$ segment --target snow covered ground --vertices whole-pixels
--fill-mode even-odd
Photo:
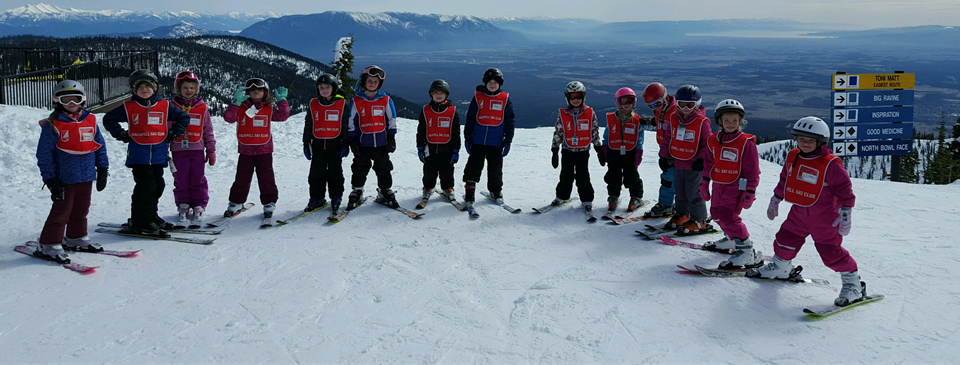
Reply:
[[[529,210],[552,200],[559,171],[549,166],[551,129],[518,130],[504,169],[506,202],[525,211],[515,216],[492,204],[478,202],[481,219],[472,221],[436,196],[419,221],[377,205],[362,206],[340,225],[324,226],[326,212],[315,214],[286,227],[258,230],[260,206],[255,183],[249,199],[258,206],[234,220],[213,245],[204,246],[103,235],[91,232],[98,221],[122,222],[128,215],[133,182],[129,169],[123,167],[124,145],[107,137],[112,167],[108,189],[94,195],[90,216],[91,236],[110,250],[144,249],[137,259],[74,253],[74,261],[100,267],[94,275],[81,275],[13,251],[13,246],[38,237],[51,203],[35,164],[38,123],[48,112],[24,107],[0,106],[0,222],[5,249],[0,251],[0,362],[22,363],[662,363],[953,363],[960,355],[960,317],[955,314],[960,305],[960,254],[957,249],[960,185],[932,186],[854,179],[857,205],[853,212],[853,230],[844,243],[858,261],[869,292],[886,294],[886,299],[818,321],[806,319],[802,307],[832,303],[840,288],[839,275],[824,267],[811,244],[804,248],[794,263],[803,265],[805,276],[829,279],[832,286],[801,285],[679,274],[675,264],[716,266],[724,256],[641,240],[632,232],[641,225],[586,224],[576,203],[539,216]],[[277,214],[280,219],[303,208],[307,200],[307,163],[301,152],[302,114],[277,125],[275,164],[281,193]],[[206,170],[211,189],[210,217],[225,208],[237,161],[235,128],[215,117],[219,162]],[[421,166],[415,154],[415,121],[401,120],[394,174],[399,203],[412,209],[420,194]],[[764,212],[781,166],[761,160],[762,177],[756,206],[744,214],[759,249],[772,255],[771,242],[789,207],[783,205],[777,221],[767,221]],[[659,179],[653,134],[648,131],[641,171],[648,200],[655,197]],[[594,162],[591,171],[598,202],[606,199],[602,168]],[[175,215],[170,174],[161,213],[171,220]],[[375,194],[375,175],[370,172],[366,195]],[[690,240],[700,243],[717,236],[702,236]],[[457,166],[458,181],[466,157]]]

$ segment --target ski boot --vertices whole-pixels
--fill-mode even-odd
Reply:
[[[496,191],[498,192],[490,191],[489,192],[490,198],[499,202],[502,202],[503,198],[502,191]]]
[[[472,181],[467,181],[465,185],[465,193],[464,198],[465,202],[471,203],[475,202],[476,182]]]
[[[432,194],[434,189],[430,188],[425,188],[424,187],[423,192],[421,199],[424,200],[426,200],[430,198]]]
[[[665,224],[663,228],[665,230],[671,230],[678,229],[690,220],[690,217],[686,215],[681,215],[675,214],[671,217],[670,221]]]
[[[443,191],[444,196],[451,201],[456,201],[456,196],[455,198],[454,190],[451,188]]]
[[[784,260],[775,255],[772,261],[763,266],[758,269],[752,269],[746,272],[745,276],[753,278],[780,279],[789,279],[793,269],[793,265],[791,264],[791,260]]]
[[[73,239],[68,238],[63,242],[62,246],[64,250],[84,252],[100,252],[104,250],[100,244],[94,243],[92,241],[88,236],[84,236],[79,238]]]
[[[391,208],[397,208],[400,206],[396,200],[395,196],[395,192],[389,189],[382,190],[378,188],[378,197],[376,198],[376,202]]]
[[[154,223],[162,230],[171,230],[175,229],[175,228],[174,224],[167,222],[162,218],[158,215],[155,215],[154,219]]]
[[[171,237],[170,234],[160,228],[155,222],[151,222],[144,227],[140,227],[133,225],[131,221],[128,221],[128,224],[121,228],[120,232],[123,233],[137,235],[158,237],[163,238],[167,238]]]
[[[863,288],[864,284],[860,281],[860,277],[857,270],[850,272],[841,272],[842,287],[839,296],[835,300],[834,304],[839,307],[843,307],[863,300],[866,294]]]
[[[711,241],[704,243],[702,247],[704,250],[716,252],[730,252],[728,251],[736,249],[734,240],[730,240],[728,237],[724,236],[721,240]]]
[[[304,209],[305,212],[308,212],[319,209],[322,206],[326,204],[326,200],[322,198],[318,199],[312,198],[310,198],[307,205]]]
[[[243,205],[244,204],[240,203],[229,202],[228,207],[222,216],[227,217],[231,217],[235,215],[236,215],[237,211],[241,209]]]
[[[70,264],[70,257],[65,253],[61,244],[39,244],[33,254],[34,256],[62,264]]]
[[[672,216],[674,212],[673,206],[667,205],[663,205],[657,202],[654,207],[643,215],[644,218],[660,218]]]
[[[561,205],[566,201],[562,199],[561,199],[558,197],[557,197],[549,204],[552,206],[557,206]]]
[[[363,187],[354,187],[348,197],[348,201],[346,209],[348,211],[355,209],[360,203],[362,197],[363,191]]]
[[[592,202],[584,202],[582,205],[583,210],[586,212],[592,212]]]
[[[619,201],[619,196],[609,196],[607,202],[608,200],[608,211],[614,211],[617,209]]]
[[[736,250],[730,258],[718,264],[720,269],[750,269],[759,267],[763,265],[762,254],[754,250],[752,240],[746,240],[734,239]]]
[[[629,201],[627,210],[632,212],[638,209],[644,205],[644,203],[641,197],[631,197]]]
[[[202,219],[205,209],[203,206],[194,206],[193,209],[193,213],[190,219],[189,228],[198,228],[202,227]]]
[[[272,203],[267,203],[263,205],[263,214],[264,218],[272,218],[274,212],[276,207],[276,203],[274,202],[270,202]]]
[[[178,220],[176,224],[174,224],[174,228],[181,229],[186,228],[189,224],[190,207],[189,203],[181,203],[178,208]]]
[[[331,210],[332,214],[334,214],[339,211],[340,206],[342,202],[342,198],[338,197],[335,197],[331,198]]]
[[[691,220],[686,221],[679,229],[678,227],[677,233],[683,235],[692,235],[705,233],[711,231],[712,226],[708,224],[702,220]]]

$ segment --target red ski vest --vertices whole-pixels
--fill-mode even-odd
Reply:
[[[489,127],[498,126],[502,123],[506,105],[509,94],[505,92],[500,92],[495,95],[488,95],[477,90],[475,97],[478,107],[478,111],[476,116],[476,120],[478,124]]]
[[[425,105],[423,109],[424,117],[426,121],[426,138],[428,143],[435,144],[443,144],[448,143],[452,139],[453,127],[453,121],[456,111],[456,107],[452,105],[447,106],[443,112],[436,112],[429,105]]]
[[[659,113],[657,111],[653,111],[653,113],[657,123],[656,134],[656,140],[658,145],[662,143],[665,137],[671,119],[673,115],[677,114],[677,108],[676,103],[672,103],[669,107]]]
[[[237,133],[238,143],[245,145],[263,145],[270,141],[271,137],[271,129],[272,105],[266,105],[261,109],[252,117],[247,115],[248,106],[242,104],[238,112],[239,122]]]
[[[592,131],[593,109],[589,107],[584,107],[579,115],[573,115],[569,109],[563,108],[559,109],[561,122],[563,126],[564,136],[564,141],[567,146],[571,148],[580,148],[589,146],[592,139]]]
[[[189,114],[190,118],[190,123],[183,135],[173,140],[176,142],[181,142],[185,135],[187,138],[189,143],[197,143],[201,141],[203,133],[203,124],[207,106],[206,106],[205,102],[193,107],[189,106],[181,106],[174,102],[175,105]]]
[[[90,153],[99,149],[101,145],[95,141],[97,127],[95,114],[90,113],[84,119],[77,122],[69,122],[58,120],[54,120],[52,124],[58,132],[60,137],[55,145],[58,149],[67,153],[76,155]]]
[[[797,205],[807,207],[816,203],[820,196],[824,185],[826,171],[831,162],[839,157],[832,154],[828,154],[813,158],[808,158],[798,157],[799,149],[794,149],[788,153],[786,166],[787,172],[784,193],[784,200]]]
[[[699,142],[702,123],[709,123],[709,119],[703,116],[699,116],[692,122],[687,125],[681,125],[680,120],[681,118],[679,113],[675,113],[670,117],[671,128],[673,135],[670,143],[669,150],[671,156],[676,159],[683,160],[691,160],[696,156],[699,148]],[[690,130],[686,127],[695,127]]]
[[[742,132],[737,138],[731,141],[720,143],[721,134],[718,133],[708,140],[708,146],[713,156],[714,165],[710,173],[710,178],[715,182],[723,184],[727,184],[735,182],[741,173],[742,157],[745,145],[749,142],[755,143],[755,136]]]
[[[354,96],[353,101],[355,106],[360,117],[359,123],[361,132],[366,134],[379,133],[386,130],[387,116],[387,110],[389,107],[389,96],[385,96],[381,98],[371,101],[359,96]]]
[[[344,112],[345,103],[345,99],[339,99],[330,105],[324,105],[320,103],[318,98],[313,98],[309,104],[311,116],[313,121],[313,136],[318,139],[333,139],[339,136],[341,132],[342,122],[342,116]]]
[[[167,126],[167,114],[169,105],[167,100],[161,100],[149,107],[143,106],[132,100],[129,100],[124,102],[129,128],[128,132],[131,139],[135,142],[142,145],[155,145],[163,142],[166,137],[168,131]]]
[[[634,114],[632,119],[622,123],[614,113],[607,113],[606,115],[609,140],[608,144],[610,148],[625,151],[633,150],[637,145],[639,133],[642,133],[642,129],[640,126],[640,115]]]

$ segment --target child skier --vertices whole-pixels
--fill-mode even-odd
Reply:
[[[810,116],[802,118],[795,123],[791,132],[796,138],[798,147],[789,152],[767,211],[767,218],[773,221],[778,215],[779,203],[784,200],[793,204],[787,217],[777,234],[773,245],[775,254],[772,261],[761,268],[748,271],[747,276],[752,277],[786,279],[792,274],[793,268],[791,261],[802,247],[807,236],[812,236],[817,250],[826,266],[839,273],[843,284],[835,305],[844,306],[863,300],[862,284],[858,272],[858,264],[842,246],[843,237],[849,234],[851,227],[851,212],[856,202],[851,181],[839,158],[832,154],[827,144],[830,140],[831,130],[822,119]]]
[[[378,181],[378,195],[375,201],[391,208],[399,208],[392,186],[392,175],[393,165],[388,155],[396,150],[395,136],[397,132],[396,110],[392,99],[381,90],[385,77],[385,71],[377,66],[373,65],[364,68],[356,86],[357,94],[352,99],[349,118],[347,135],[350,140],[350,147],[354,154],[354,158],[351,168],[353,174],[351,180],[352,189],[346,210],[351,210],[359,206],[367,176],[372,166]]]
[[[573,81],[567,84],[564,93],[568,105],[564,108],[559,109],[559,114],[552,140],[552,165],[555,169],[562,165],[559,182],[556,187],[556,199],[550,204],[558,205],[570,199],[573,184],[575,180],[584,210],[591,212],[595,192],[590,180],[589,169],[589,158],[591,146],[596,150],[601,167],[606,163],[599,134],[599,124],[593,109],[585,104],[586,87],[579,81]],[[561,144],[563,149],[561,160],[560,155]]]
[[[205,162],[212,166],[216,163],[216,142],[211,118],[204,100],[198,96],[201,82],[193,71],[183,71],[178,74],[174,83],[174,93],[173,104],[190,115],[190,123],[184,135],[174,139],[170,145],[173,163],[177,168],[172,174],[174,178],[174,196],[178,209],[178,221],[174,227],[181,228],[189,227],[196,228],[201,227],[202,216],[209,200],[207,181],[205,177]]]
[[[316,84],[318,97],[311,99],[309,106],[310,112],[306,114],[303,136],[304,155],[311,163],[308,177],[310,198],[304,211],[315,210],[326,204],[325,191],[329,184],[329,194],[331,201],[331,212],[335,215],[341,205],[345,182],[341,160],[349,154],[349,145],[343,141],[347,128],[345,100],[339,93],[341,83],[335,75],[324,73],[318,77]]]
[[[40,121],[41,132],[36,155],[42,179],[50,191],[53,204],[40,236],[35,256],[61,263],[70,263],[69,257],[63,249],[90,252],[98,252],[103,250],[102,246],[92,242],[87,235],[87,215],[90,207],[92,182],[96,181],[97,191],[103,191],[106,185],[109,165],[105,142],[96,122],[96,117],[82,108],[86,100],[84,87],[76,81],[64,80],[55,86],[53,92],[53,103],[55,109],[49,118]]]
[[[423,165],[423,199],[428,199],[435,187],[438,176],[443,194],[451,201],[455,200],[453,189],[455,183],[454,176],[454,167],[459,159],[459,150],[461,145],[460,126],[460,119],[455,106],[448,100],[449,92],[449,84],[444,80],[438,79],[432,82],[428,91],[431,98],[430,104],[424,106],[419,117],[417,133],[417,144],[418,156]]]
[[[675,177],[674,185],[676,196],[675,213],[663,229],[676,229],[681,234],[697,234],[712,231],[712,226],[706,223],[707,213],[705,202],[701,197],[699,191],[704,171],[704,160],[709,153],[707,142],[712,134],[709,118],[705,117],[705,109],[701,104],[701,93],[698,87],[691,85],[684,85],[675,94],[678,112],[671,117],[668,129],[664,135],[659,156],[668,160],[667,165],[672,161]]]
[[[268,83],[260,78],[251,78],[246,81],[243,87],[237,87],[231,104],[224,113],[224,120],[228,123],[239,123],[237,129],[239,158],[234,182],[230,190],[228,207],[224,213],[225,217],[233,216],[246,202],[254,172],[256,172],[264,218],[267,219],[272,217],[279,195],[273,167],[273,155],[272,122],[284,122],[289,118],[288,91],[283,87],[277,87],[272,96]]]
[[[608,201],[608,212],[603,216],[610,219],[618,205],[621,186],[625,187],[629,190],[630,196],[627,211],[631,212],[642,206],[643,186],[637,169],[642,160],[644,137],[642,122],[639,115],[633,112],[637,97],[634,91],[630,88],[625,87],[618,90],[615,94],[615,103],[617,108],[615,112],[606,114],[607,127],[604,132],[603,156],[600,161],[606,161],[607,171],[603,179],[607,183]]]
[[[653,119],[656,129],[656,138],[658,145],[661,145],[669,129],[669,120],[677,113],[676,100],[668,94],[664,85],[657,81],[648,85],[643,92],[644,103],[651,109],[654,115]],[[660,157],[658,163],[661,170],[658,201],[651,210],[644,214],[644,218],[652,218],[669,217],[673,215],[675,191],[673,186],[674,178],[674,169],[671,159]]]
[[[741,132],[747,122],[744,118],[745,110],[741,103],[733,99],[727,99],[720,102],[715,109],[714,120],[722,129],[708,139],[709,154],[705,156],[704,167],[709,176],[703,178],[700,188],[701,198],[706,201],[711,201],[710,214],[727,236],[721,240],[705,244],[704,248],[710,250],[725,250],[734,249],[734,255],[719,264],[720,269],[738,269],[760,267],[763,263],[760,253],[754,251],[747,229],[740,216],[741,211],[751,207],[755,199],[756,188],[759,183],[759,161],[755,136]],[[713,191],[711,196],[709,182],[713,182]]]
[[[501,90],[504,81],[502,72],[496,68],[488,68],[484,73],[482,78],[483,84],[476,87],[475,95],[471,102],[467,113],[464,134],[465,147],[469,156],[464,171],[463,180],[465,184],[465,201],[471,206],[475,200],[476,184],[482,174],[485,159],[488,164],[487,169],[487,187],[492,199],[502,200],[503,172],[503,159],[509,152],[515,130],[515,116],[511,100],[508,93]]]
[[[131,217],[128,223],[121,231],[125,233],[165,237],[169,236],[165,231],[173,227],[157,215],[159,201],[165,187],[163,171],[168,165],[168,143],[184,134],[190,122],[190,115],[168,101],[160,98],[158,79],[154,73],[144,68],[133,72],[128,80],[133,94],[131,99],[104,115],[103,126],[115,138],[128,144],[126,166],[131,168],[135,183],[131,205]],[[121,121],[128,124],[128,130],[124,130],[120,125]]]

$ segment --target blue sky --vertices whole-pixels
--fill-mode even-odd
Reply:
[[[335,10],[370,12],[390,11],[455,15],[522,17],[589,18],[607,22],[628,21],[727,19],[734,18],[780,18],[806,22],[829,23],[856,28],[874,28],[925,25],[960,25],[960,0],[842,0],[823,1],[783,0],[681,0],[677,1],[577,0],[492,0],[467,1],[447,0],[352,0],[297,0],[275,1],[252,0],[216,1],[177,0],[148,1],[132,0],[100,0],[96,2],[80,2],[73,0],[43,0],[44,4],[89,10],[178,11],[187,10],[196,12],[223,13],[234,11],[255,13],[306,14]],[[1,11],[39,2],[0,0]]]

